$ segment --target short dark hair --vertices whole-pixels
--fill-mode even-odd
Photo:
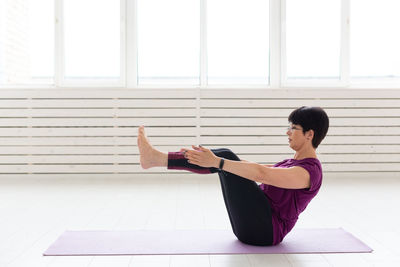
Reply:
[[[325,111],[319,107],[315,107],[303,106],[298,108],[291,112],[288,118],[288,121],[293,124],[300,125],[303,129],[303,133],[304,133],[310,130],[314,130],[314,136],[312,142],[313,147],[317,148],[326,135],[328,131],[329,125],[329,119]]]

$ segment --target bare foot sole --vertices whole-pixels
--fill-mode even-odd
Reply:
[[[152,147],[148,139],[145,134],[144,127],[145,126],[140,126],[138,130],[138,134],[137,143],[139,149],[140,155],[140,162],[142,169],[146,169],[157,166],[157,155],[156,150]]]

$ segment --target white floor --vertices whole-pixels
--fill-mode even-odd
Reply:
[[[172,266],[235,266],[239,267],[258,266],[400,266],[400,178],[381,178],[379,174],[362,177],[343,176],[339,174],[329,174],[325,179],[321,191],[301,216],[296,227],[342,227],[361,239],[374,249],[374,253],[348,254],[339,254],[245,255],[159,256],[117,256],[45,257],[41,256],[44,251],[64,230],[101,229],[113,230],[142,229],[231,229],[223,202],[217,175],[194,175],[180,174],[174,176],[146,175],[129,179],[107,179],[89,178],[84,180],[78,179],[0,179],[0,266],[48,266],[52,267],[67,266],[79,267],[84,266],[96,267],[101,266]]]

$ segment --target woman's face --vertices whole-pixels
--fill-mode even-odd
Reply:
[[[289,146],[294,150],[297,151],[299,150],[309,143],[309,139],[307,137],[303,132],[302,126],[294,124],[290,124],[288,127],[286,134],[288,135]]]

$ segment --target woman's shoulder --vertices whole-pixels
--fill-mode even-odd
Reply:
[[[309,163],[310,164],[314,164],[321,165],[321,163],[318,158],[308,158],[300,159],[300,160],[292,158],[287,158],[289,159],[285,159],[275,164],[275,166],[288,165],[297,166],[295,165],[302,164],[306,163],[305,164]]]
[[[321,163],[318,158],[308,157],[310,158],[299,159],[301,160],[296,160],[294,159],[295,161],[300,162],[306,162],[318,164],[322,164]]]
[[[315,175],[319,176],[322,174],[323,168],[322,170],[322,165],[318,158],[306,158],[298,160],[297,159],[289,158],[291,159],[286,159],[274,165],[276,167],[284,168],[297,167],[301,167],[307,170],[310,174],[311,175]]]
[[[292,160],[294,159],[285,159],[281,161],[276,163],[275,165],[274,163],[274,167],[290,167],[289,165],[293,162]]]
[[[303,158],[305,159],[298,160],[294,160],[293,165],[294,166],[298,166],[303,167],[307,166],[314,167],[314,168],[320,170],[318,171],[322,171],[322,165],[318,158]]]

